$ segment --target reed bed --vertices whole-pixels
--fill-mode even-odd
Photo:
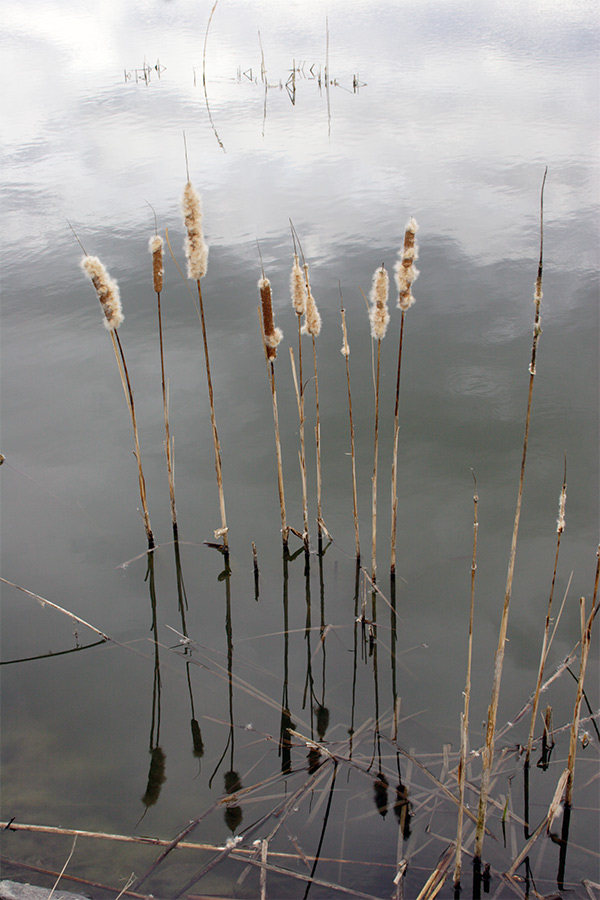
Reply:
[[[208,249],[204,240],[200,198],[187,177],[183,202],[188,280],[195,281],[203,342],[221,522],[214,534],[226,563],[216,579],[222,590],[226,652],[207,646],[190,630],[175,507],[172,448],[161,309],[164,270],[162,240],[157,233],[149,240],[158,313],[161,388],[171,514],[176,550],[176,584],[181,631],[167,625],[177,641],[172,647],[161,638],[153,553],[146,574],[152,620],[150,645],[119,641],[68,609],[2,578],[9,588],[89,630],[120,654],[133,654],[153,669],[149,772],[141,801],[146,810],[160,804],[170,768],[161,737],[161,665],[184,672],[191,710],[191,754],[199,767],[206,756],[205,725],[219,731],[223,743],[212,753],[209,786],[214,796],[172,835],[146,837],[12,821],[1,822],[13,844],[19,835],[64,837],[64,864],[54,869],[27,862],[21,866],[67,883],[68,879],[121,896],[147,897],[146,890],[158,895],[165,879],[172,897],[214,896],[218,884],[264,897],[321,891],[322,896],[421,898],[466,896],[463,874],[466,859],[473,868],[473,899],[492,888],[498,898],[541,896],[552,889],[552,879],[540,873],[544,856],[554,852],[558,890],[572,889],[567,855],[572,818],[578,815],[575,790],[585,791],[595,778],[594,760],[581,760],[582,726],[598,728],[584,688],[590,658],[592,630],[599,608],[600,548],[596,555],[592,600],[580,599],[580,641],[548,677],[549,652],[561,615],[550,632],[561,541],[566,519],[566,462],[559,502],[555,557],[538,671],[530,696],[509,722],[498,728],[498,710],[516,555],[541,323],[544,173],[540,201],[540,251],[534,297],[534,327],[524,439],[508,569],[484,744],[470,751],[480,734],[470,731],[475,646],[475,580],[478,562],[479,490],[474,476],[472,540],[467,658],[458,752],[447,743],[438,752],[425,755],[403,745],[410,715],[403,716],[396,674],[400,663],[396,598],[399,404],[405,314],[413,303],[412,286],[417,276],[416,220],[409,219],[396,268],[400,329],[393,410],[385,407],[382,392],[382,342],[389,326],[389,277],[383,263],[374,271],[363,335],[372,345],[374,406],[370,568],[361,565],[357,484],[361,475],[356,458],[346,310],[339,290],[348,408],[355,557],[353,606],[344,621],[330,621],[326,594],[337,589],[337,561],[329,567],[327,548],[352,560],[354,554],[327,531],[322,515],[321,418],[316,343],[323,324],[312,293],[307,264],[295,231],[290,291],[298,328],[298,362],[289,348],[298,421],[302,530],[290,526],[285,499],[283,443],[275,374],[284,334],[275,324],[272,284],[260,262],[257,346],[263,345],[275,431],[275,464],[283,546],[282,630],[264,636],[283,639],[282,696],[262,687],[265,665],[234,662],[232,585],[240,577],[230,565],[222,470],[201,283],[207,272]],[[118,289],[98,259],[86,255],[82,263],[96,290],[113,344],[133,424],[144,520],[149,548],[156,549],[147,509],[131,383],[117,329],[123,320]],[[377,573],[379,436],[382,414],[393,425],[389,596]],[[84,840],[89,853],[100,842],[129,847],[137,875],[123,887],[114,865],[104,879],[71,874]],[[308,471],[304,433],[306,383],[315,380],[315,471],[318,554],[310,551]],[[390,861],[370,858],[366,840],[364,857],[345,845],[347,823],[358,821],[366,836],[388,817],[397,829]],[[327,664],[338,641],[352,634],[353,647],[343,646],[344,670],[335,679],[348,688],[350,728],[332,720]],[[540,697],[550,696],[579,657],[571,719],[552,726],[549,711],[539,732]],[[530,824],[529,768],[534,748],[541,747],[546,782],[535,807],[544,807],[540,821]],[[192,688],[201,677],[204,697],[218,689],[224,698],[222,714],[206,713]],[[289,658],[292,642],[306,654],[304,681],[293,674]],[[238,707],[257,709],[269,724],[262,727],[239,721]],[[301,338],[311,337],[314,373],[306,382]],[[304,628],[290,629],[290,604],[306,605]],[[511,781],[524,776],[524,810],[512,804]],[[254,600],[259,601],[258,550],[252,541]],[[383,702],[383,662],[391,673],[391,701]],[[368,718],[358,716],[360,690],[372,697]],[[562,744],[566,759],[550,759],[550,741]],[[225,824],[226,840],[206,840],[193,833],[220,832]],[[289,534],[298,536],[300,547],[290,553]],[[78,838],[70,853],[65,841]],[[82,653],[98,643],[74,648]],[[562,813],[560,836],[554,829]],[[218,771],[224,788],[216,789]]]

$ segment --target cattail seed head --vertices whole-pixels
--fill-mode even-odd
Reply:
[[[400,253],[400,257],[395,266],[395,279],[399,294],[398,299],[398,307],[405,312],[416,301],[411,291],[412,285],[419,275],[419,271],[415,268],[414,263],[418,256],[418,248],[415,237],[419,227],[412,216],[406,227],[403,247]]]
[[[149,240],[149,250],[152,255],[153,269],[153,282],[155,293],[162,293],[164,272],[163,263],[163,252],[164,242],[161,236],[155,233]]]
[[[188,277],[194,280],[200,280],[206,273],[207,268],[208,248],[203,238],[201,204],[200,197],[189,180],[185,185],[182,202],[182,207],[187,234],[184,247],[187,260],[187,269]]]
[[[117,282],[111,278],[101,261],[97,257],[85,255],[81,261],[81,266],[92,281],[104,313],[104,325],[109,330],[116,330],[124,320],[120,298],[120,294]]]
[[[388,308],[389,280],[388,274],[383,265],[374,273],[370,297],[371,306],[369,314],[371,325],[371,333],[373,338],[377,340],[382,340],[386,333],[390,318]]]
[[[341,352],[347,359],[350,354],[350,349],[348,341],[346,323],[345,319],[345,315],[342,315],[342,321],[343,343],[341,348]]]
[[[559,512],[557,522],[557,534],[563,534],[565,527],[565,518],[566,496],[566,489],[563,485],[560,496],[559,501]]]
[[[304,276],[299,264],[298,256],[294,253],[294,259],[293,266],[290,278],[290,283],[292,302],[294,309],[298,316],[304,315],[306,310],[306,285]]]
[[[276,348],[282,339],[283,335],[282,331],[274,326],[274,321],[272,305],[272,296],[271,285],[269,279],[263,276],[258,283],[261,299],[265,340],[267,351],[267,357],[271,360],[275,359],[277,354]]]
[[[306,291],[306,299],[305,322],[302,328],[302,334],[309,334],[314,337],[318,336],[320,333],[322,322],[317,306],[312,293],[308,277],[308,265],[304,264],[304,276]]]

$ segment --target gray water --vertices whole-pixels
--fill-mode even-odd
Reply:
[[[171,2],[54,5],[41,1],[6,6],[0,41],[11,90],[3,91],[2,577],[89,622],[114,642],[65,655],[30,659],[92,643],[98,635],[5,583],[2,588],[2,670],[2,820],[170,839],[223,795],[225,773],[236,771],[245,787],[276,779],[224,820],[222,806],[201,821],[189,839],[221,846],[234,834],[250,844],[267,837],[274,820],[246,834],[245,830],[307,780],[307,747],[296,738],[288,774],[277,751],[283,704],[300,733],[357,764],[340,763],[329,808],[330,768],[283,825],[269,850],[296,854],[273,863],[310,875],[297,853],[314,856],[325,833],[315,877],[377,896],[393,896],[397,857],[410,861],[404,895],[415,898],[456,832],[456,812],[413,761],[395,753],[393,711],[399,701],[397,743],[456,792],[456,781],[444,774],[442,748],[450,743],[450,768],[456,766],[467,657],[475,474],[479,512],[470,740],[474,749],[483,743],[517,493],[527,398],[542,179],[546,165],[542,325],[498,725],[512,721],[534,689],[555,555],[558,499],[567,457],[567,518],[555,586],[554,617],[569,591],[547,664],[550,674],[579,640],[578,597],[592,598],[598,539],[598,18],[592,2],[464,3],[218,2],[208,32],[203,90],[203,49],[212,3]],[[341,348],[340,290],[348,322],[362,561],[370,572],[374,404],[371,342],[364,297],[381,262],[392,272],[410,214],[420,223],[416,302],[405,317],[400,406],[397,619],[391,614],[389,573],[390,477],[399,321],[396,307],[381,352],[377,639],[370,656],[357,620],[363,596],[371,619],[371,595],[363,576],[357,595],[346,373]],[[288,288],[293,251],[289,219],[300,236],[324,326],[317,342],[323,480],[323,517],[333,541],[319,561],[316,538],[314,403],[311,343],[303,337],[311,556],[290,561],[284,578],[271,400],[257,314],[260,256],[273,286],[276,324],[285,332],[275,366],[289,524],[302,529],[298,420],[289,356],[299,340]],[[210,542],[220,521],[201,332],[189,289],[167,254],[162,305],[182,571],[189,607],[180,617],[166,474],[155,299],[147,244],[157,222],[183,268],[181,194],[186,179],[184,131],[191,179],[202,196],[210,263],[203,287],[229,528],[230,572]],[[92,287],[78,267],[82,252],[68,224],[118,281],[126,317],[120,333],[133,385],[151,522],[159,546],[154,553],[157,632],[153,620],[131,426],[111,346]],[[598,740],[588,720],[589,745],[579,748],[566,882],[578,897],[585,877],[597,881]],[[499,774],[484,857],[493,864],[492,896],[518,896],[499,878],[523,843],[522,826],[514,824],[503,851],[502,805],[522,814],[522,765],[513,754]],[[132,870],[140,877],[157,850],[80,839],[66,873],[121,889]],[[566,672],[541,699],[553,707],[557,742],[549,771],[532,771],[532,823],[544,816],[566,761],[576,684]],[[58,872],[70,851],[71,838],[5,833],[4,857]],[[394,813],[382,817],[375,806],[373,780],[382,769],[394,793],[399,762],[412,802],[412,836],[402,843]],[[212,854],[185,850],[173,855],[142,888],[172,897]],[[229,859],[192,889],[220,896],[259,896],[257,869],[237,885],[244,864]],[[531,853],[532,873],[541,892],[555,891],[559,848],[543,835]],[[166,781],[141,822],[151,753],[157,745],[164,751]],[[270,872],[267,896],[304,896],[306,883]],[[585,682],[591,708],[598,709],[598,654],[593,653]],[[496,749],[527,742],[527,715]],[[193,753],[191,718],[202,728],[203,755]],[[260,576],[256,596],[251,543],[257,547]],[[463,886],[470,889],[470,858],[465,856]],[[314,884],[310,896],[331,896],[330,889]],[[36,878],[3,862],[3,872]]]

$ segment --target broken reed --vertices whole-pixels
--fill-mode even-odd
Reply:
[[[168,406],[168,394],[165,373],[161,302],[161,295],[163,287],[164,268],[163,261],[164,242],[161,236],[157,233],[149,238],[149,250],[152,256],[153,284],[157,299],[158,327],[160,358],[164,424],[165,428],[165,447],[173,534],[176,541],[178,537],[178,531],[174,484],[173,443],[170,433]]]
[[[281,531],[284,550],[287,549],[289,532],[286,513],[279,424],[275,379],[274,361],[277,355],[277,346],[282,339],[283,335],[280,329],[275,327],[272,306],[272,292],[270,280],[263,274],[258,283],[261,301],[259,316],[262,308],[262,318],[261,327],[268,376],[271,389],[275,435],[278,478],[278,487],[280,503],[281,521]]]
[[[224,551],[228,551],[228,530],[225,506],[222,471],[221,450],[217,431],[213,390],[201,282],[207,271],[208,249],[203,236],[201,202],[198,194],[188,179],[184,189],[182,207],[187,234],[184,247],[187,260],[187,277],[196,281],[202,331],[208,393],[215,460],[215,467],[221,518],[221,527],[214,531],[215,538],[221,538]]]
[[[81,261],[81,266],[92,282],[104,314],[104,324],[110,335],[128,408],[130,413],[134,435],[135,455],[138,467],[138,478],[143,520],[147,538],[149,551],[153,549],[155,545],[147,504],[145,481],[142,468],[138,430],[132,388],[122,346],[117,330],[124,320],[118,285],[110,276],[105,267],[97,257],[86,254]]]
[[[482,755],[482,771],[473,861],[474,877],[474,888],[478,890],[478,882],[481,876],[481,861],[491,773],[494,756],[496,723],[507,633],[508,618],[514,573],[528,444],[531,415],[533,387],[536,370],[537,351],[541,328],[541,318],[540,309],[542,297],[543,253],[543,203],[545,182],[547,173],[546,168],[543,178],[540,196],[540,249],[537,274],[534,291],[534,321],[531,359],[529,367],[529,386],[520,474],[503,606],[497,650],[495,655],[494,672],[490,704],[488,710],[485,745]]]

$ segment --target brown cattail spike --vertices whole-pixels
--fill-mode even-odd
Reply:
[[[275,327],[274,322],[272,304],[272,296],[271,285],[269,279],[263,276],[258,283],[261,299],[265,340],[268,359],[272,360],[276,358],[277,353],[276,348],[282,339],[283,335],[280,329]]]
[[[157,234],[151,237],[149,241],[149,250],[152,255],[153,269],[153,283],[155,292],[158,294],[162,292],[164,271],[163,262],[163,251],[164,243],[162,238]]]
[[[93,256],[84,256],[80,265],[92,281],[105,316],[104,323],[107,330],[116,330],[124,320],[118,285],[109,275],[107,271],[99,259]]]
[[[413,264],[418,257],[418,247],[416,243],[416,233],[419,227],[412,216],[406,227],[404,243],[399,259],[395,266],[395,278],[399,293],[398,300],[398,306],[401,310],[405,311],[413,305],[415,299],[412,294],[411,288],[419,273]]]
[[[206,273],[207,268],[208,248],[203,238],[201,204],[200,197],[189,180],[185,185],[182,202],[182,207],[187,234],[185,242],[185,252],[188,263],[187,268],[188,277],[194,280],[200,280]]]

